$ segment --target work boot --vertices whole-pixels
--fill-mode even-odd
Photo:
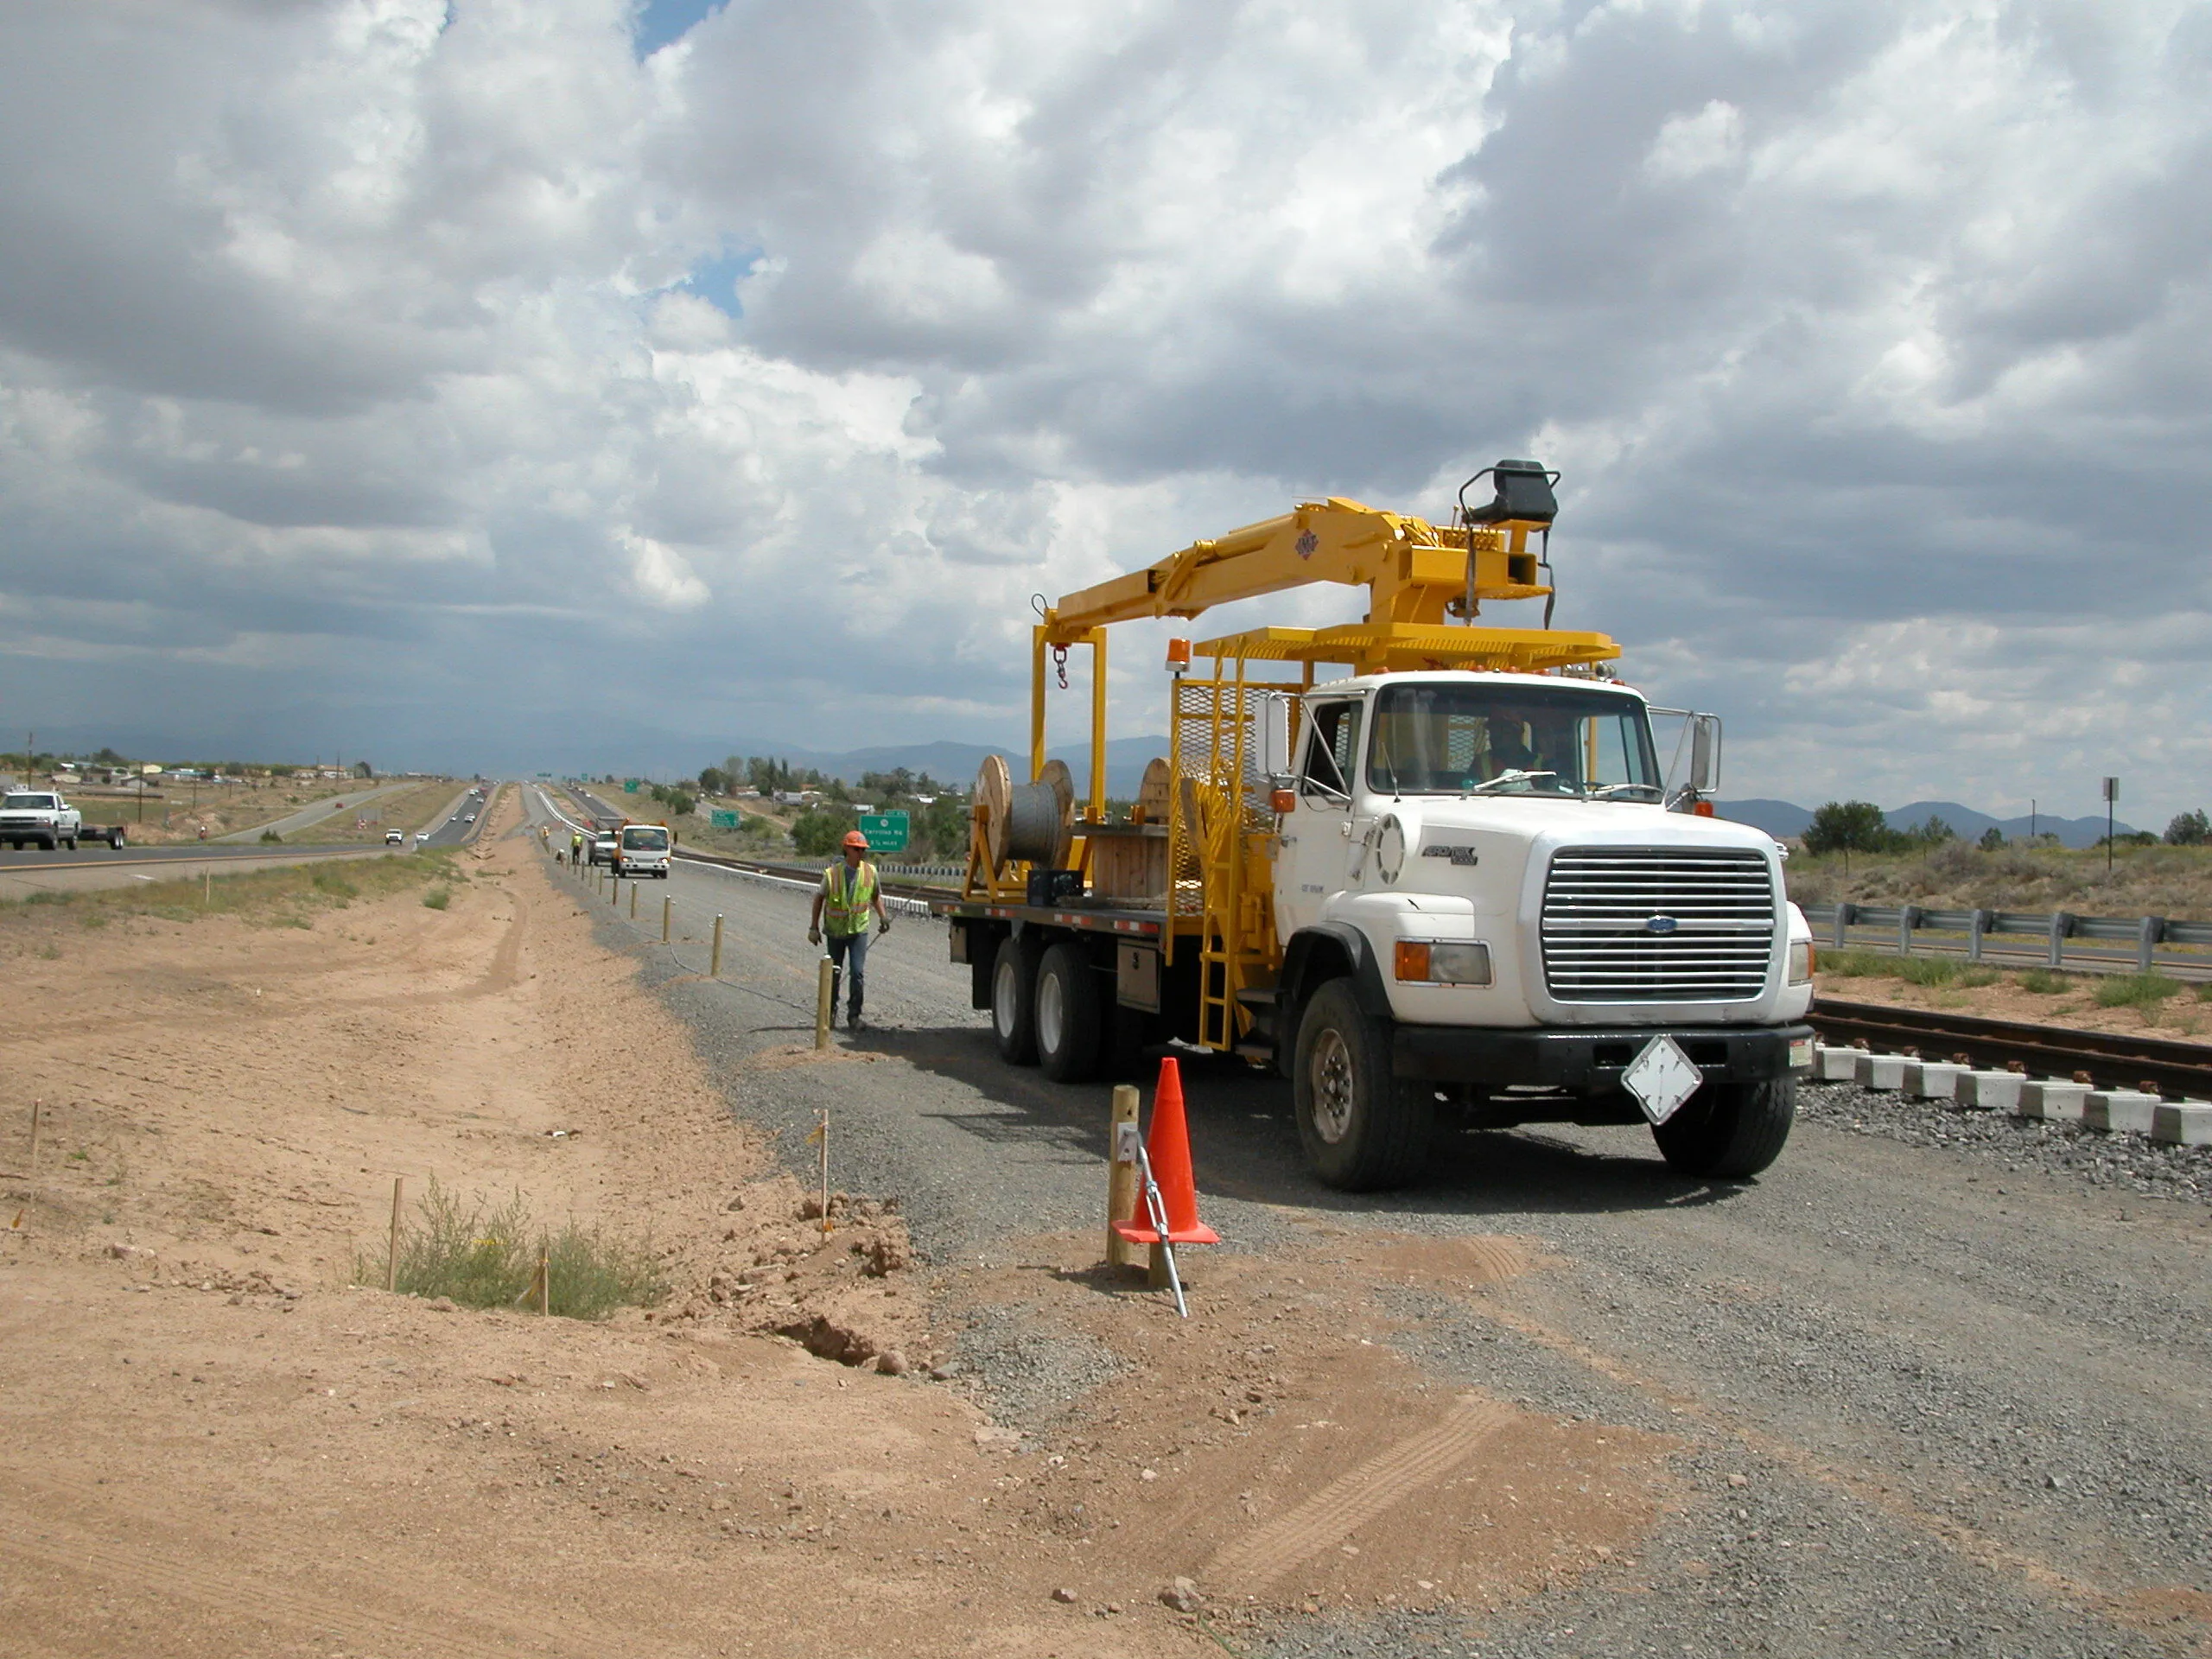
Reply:
[[[849,1007],[848,1029],[856,1032],[863,1028],[862,1001],[856,983],[854,995]]]

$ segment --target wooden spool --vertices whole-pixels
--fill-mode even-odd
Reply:
[[[1135,801],[1135,822],[1148,823],[1159,823],[1168,821],[1173,773],[1166,759],[1156,757],[1147,762]]]
[[[1050,791],[1050,820],[1052,829],[1051,842],[1044,857],[1032,859],[1048,868],[1065,869],[1071,850],[1075,788],[1071,772],[1065,762],[1057,759],[1047,760],[1033,789]]]
[[[994,876],[1007,861],[1007,830],[1012,790],[1010,773],[1004,760],[995,753],[985,757],[977,777],[974,798],[977,809],[984,814],[986,844]]]

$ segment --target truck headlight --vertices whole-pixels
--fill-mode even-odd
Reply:
[[[1787,982],[1792,986],[1810,983],[1814,976],[1815,955],[1813,941],[1806,939],[1791,941],[1788,946],[1787,966]]]
[[[1487,944],[1400,941],[1395,944],[1394,969],[1395,979],[1405,982],[1488,986],[1493,980]]]

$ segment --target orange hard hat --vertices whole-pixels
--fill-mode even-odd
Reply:
[[[866,836],[856,829],[847,832],[843,837],[841,845],[845,848],[867,850],[868,844]]]

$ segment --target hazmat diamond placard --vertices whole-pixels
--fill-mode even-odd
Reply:
[[[1648,1042],[1622,1074],[1622,1084],[1637,1098],[1645,1116],[1655,1126],[1665,1123],[1702,1083],[1702,1075],[1671,1037],[1662,1033]]]

